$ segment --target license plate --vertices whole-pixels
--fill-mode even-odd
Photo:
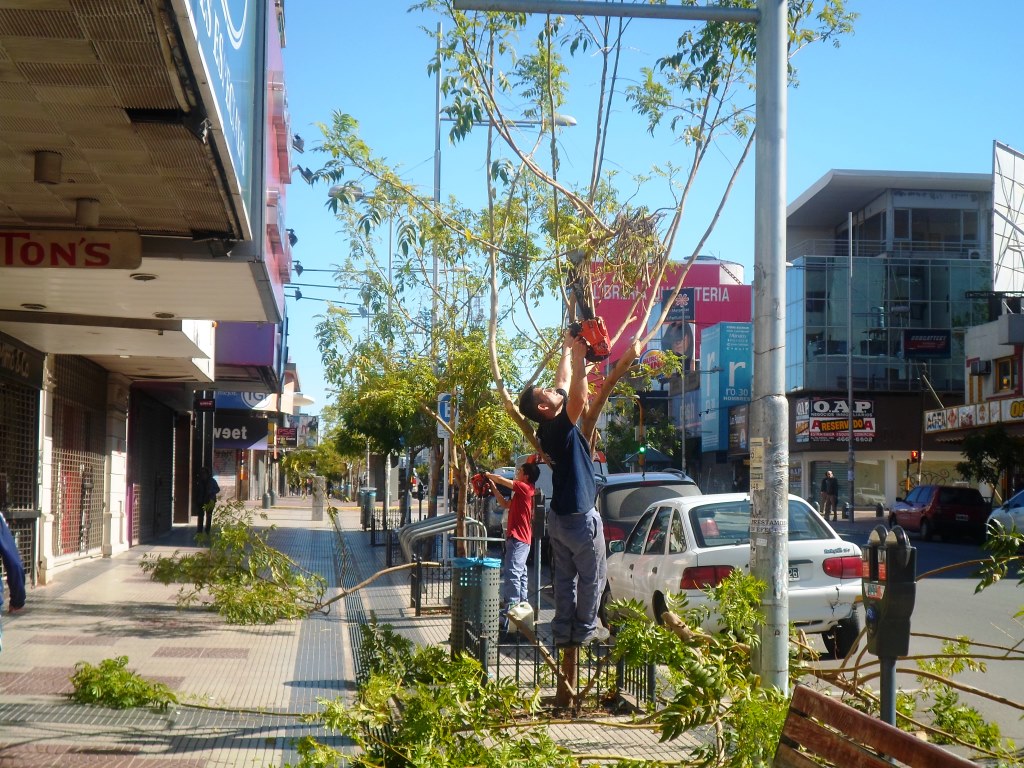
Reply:
[[[799,580],[799,567],[795,566],[790,566],[788,570],[788,577],[789,581],[794,581]]]
[[[964,514],[957,514],[956,513],[955,518],[957,521],[964,522],[968,521],[969,517],[968,515]]]

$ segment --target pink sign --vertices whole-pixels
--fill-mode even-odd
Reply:
[[[692,314],[697,344],[695,355],[700,358],[699,340],[703,329],[721,322],[751,322],[752,286],[741,284],[722,261],[701,261],[692,264],[682,286],[692,289],[693,299]],[[617,282],[610,276],[600,273],[600,265],[595,266],[595,312],[604,319],[613,338],[626,323],[626,328],[612,348],[610,362],[617,360],[634,337],[645,332],[647,328],[639,328],[639,316],[651,300],[658,304],[652,316],[656,319],[664,291],[673,289],[683,265],[670,265],[662,283],[657,286],[627,286]],[[637,296],[643,294],[632,316],[630,312]]]

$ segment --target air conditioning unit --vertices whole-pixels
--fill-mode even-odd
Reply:
[[[970,367],[970,374],[973,376],[983,376],[991,374],[991,360],[976,360],[971,362]]]
[[[966,256],[970,259],[976,260],[980,259],[982,255],[980,249],[969,249]]]

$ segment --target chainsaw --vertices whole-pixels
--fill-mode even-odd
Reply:
[[[470,485],[475,497],[483,499],[494,495],[486,472],[480,472],[468,449],[464,451],[473,473],[470,478]]]
[[[573,265],[574,277],[568,286],[575,297],[578,311],[583,319],[569,324],[568,329],[573,338],[583,338],[587,345],[586,360],[590,362],[599,362],[609,358],[611,351],[609,334],[603,318],[597,317],[586,300],[579,272],[579,264],[582,259],[582,254],[579,250],[568,255],[569,260]]]

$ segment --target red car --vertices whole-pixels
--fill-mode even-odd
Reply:
[[[935,485],[922,485],[912,489],[905,499],[897,499],[890,512],[889,527],[899,525],[908,531],[919,532],[921,540],[930,540],[936,535],[946,539],[964,534],[979,542],[985,539],[986,523],[992,508],[977,489],[963,486]]]

